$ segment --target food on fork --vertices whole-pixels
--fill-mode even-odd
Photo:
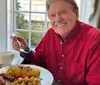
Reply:
[[[0,74],[2,76],[4,76],[2,77],[10,81],[12,83],[9,85],[41,85],[40,71],[39,69],[30,67],[31,66],[10,66],[7,71],[8,72]]]

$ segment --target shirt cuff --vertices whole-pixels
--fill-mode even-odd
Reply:
[[[31,54],[32,50],[28,47],[24,50],[28,53],[20,52],[20,56],[23,58],[25,58],[29,56]]]

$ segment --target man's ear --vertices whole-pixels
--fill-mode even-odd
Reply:
[[[77,16],[79,16],[79,14],[78,10],[74,10]]]
[[[74,10],[75,14],[76,12],[77,18],[79,18],[79,14],[78,10]]]

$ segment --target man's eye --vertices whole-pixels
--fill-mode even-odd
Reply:
[[[51,18],[55,17],[55,15],[51,14],[53,15],[50,15]]]
[[[61,14],[66,13],[66,11],[61,11]]]

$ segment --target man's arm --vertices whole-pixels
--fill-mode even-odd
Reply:
[[[86,80],[88,84],[89,85],[100,85],[100,39],[99,42],[97,44],[96,43],[92,49],[87,61],[87,71]]]

